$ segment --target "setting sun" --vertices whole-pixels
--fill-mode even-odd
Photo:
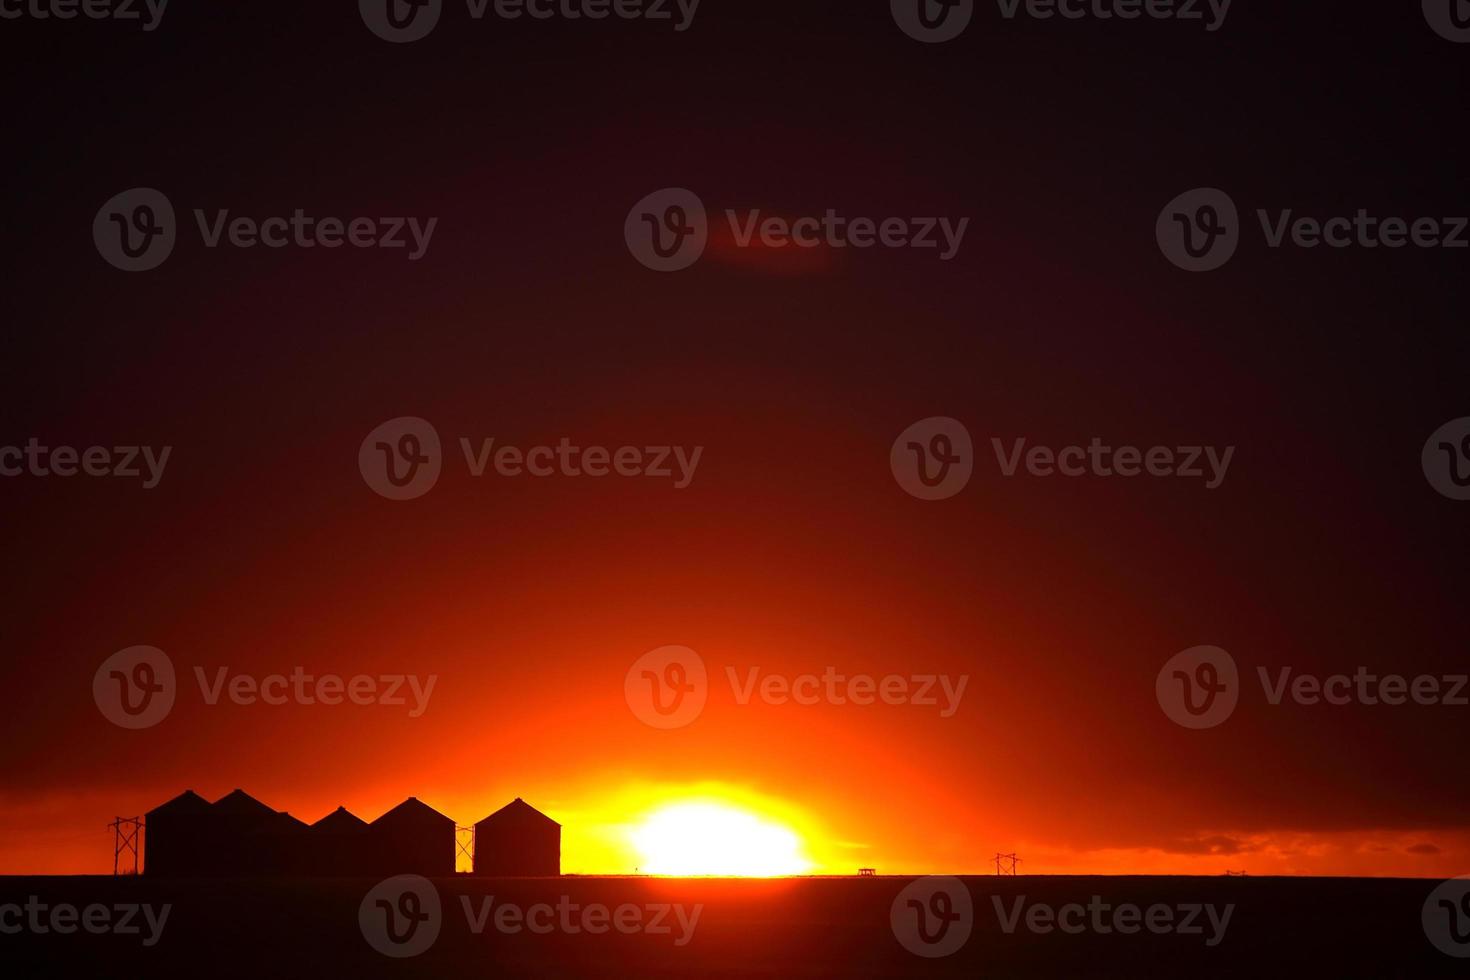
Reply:
[[[660,875],[776,876],[806,873],[814,863],[804,855],[801,838],[792,830],[742,809],[720,803],[694,802],[668,805],[650,814],[643,823],[632,831],[631,839],[642,861],[641,872]]]

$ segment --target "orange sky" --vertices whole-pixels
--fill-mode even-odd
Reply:
[[[1155,703],[1155,674],[1177,652],[1207,642],[1229,650],[1249,677],[1257,666],[1319,672],[1464,673],[1462,541],[1418,470],[1419,445],[1451,412],[1371,399],[1382,352],[1297,309],[1297,279],[1245,299],[1226,285],[1205,303],[1178,282],[1144,229],[1134,242],[1095,222],[1060,244],[1028,204],[976,190],[1024,181],[1038,201],[1055,193],[1026,148],[985,145],[947,174],[907,148],[927,138],[905,107],[879,139],[832,144],[798,120],[744,121],[735,154],[715,133],[688,162],[709,202],[804,214],[826,201],[861,201],[869,213],[981,214],[954,264],[888,255],[770,269],[770,255],[711,260],[657,283],[625,253],[616,230],[666,162],[644,149],[588,186],[586,134],[549,137],[512,163],[480,146],[445,151],[417,201],[426,213],[458,214],[471,202],[526,237],[507,249],[486,221],[442,224],[443,263],[403,271],[377,258],[260,256],[248,267],[183,253],[158,277],[46,294],[57,355],[28,360],[26,383],[51,406],[19,428],[62,444],[172,444],[167,479],[147,493],[103,481],[0,481],[12,575],[1,599],[6,750],[0,754],[0,873],[105,871],[111,863],[107,824],[192,788],[211,799],[237,787],[310,821],[343,804],[369,820],[411,794],[467,825],[519,795],[563,823],[566,871],[630,872],[625,832],[659,802],[718,792],[791,823],[820,872],[985,872],[995,851],[1019,851],[1025,872],[1224,872],[1457,876],[1470,868],[1470,790],[1458,764],[1466,708],[1271,705],[1254,696],[1221,729],[1184,731]],[[992,438],[1045,444],[1238,445],[1229,481],[1215,492],[1172,480],[1007,480],[988,465],[958,497],[929,503],[906,495],[887,469],[892,440],[912,422],[940,414],[964,420],[983,454]],[[507,443],[705,447],[695,480],[685,490],[645,478],[471,478],[457,455],[459,438]],[[316,673],[435,675],[434,696],[422,718],[392,707],[204,704],[193,669],[263,675],[300,667]],[[952,718],[915,705],[738,705],[723,670],[789,675],[841,672],[966,677],[966,695]],[[92,673],[112,653],[138,643],[165,650],[184,682],[175,710],[159,727],[131,733],[108,724],[91,700]],[[371,493],[355,467],[364,434],[403,414],[431,419],[446,445],[445,474],[425,498],[395,503]],[[671,643],[698,651],[715,680],[705,712],[688,728],[659,732],[639,722],[623,699],[625,672],[645,652]],[[148,312],[136,331],[82,339],[60,325],[106,320],[82,302]],[[548,222],[544,202],[506,191],[531,178],[561,181],[569,195]],[[640,115],[613,129],[621,153],[663,144]],[[1343,271],[1332,292],[1342,310],[1385,300]],[[281,195],[335,192],[344,175],[324,168]],[[180,173],[180,200],[214,200]],[[1152,220],[1152,191],[1128,203]],[[861,150],[864,170],[831,166]],[[425,123],[424,139],[465,129]],[[386,194],[374,177],[357,206]],[[514,168],[487,188],[490,165]]]
[[[270,536],[213,526],[207,508],[176,517],[185,538],[197,532],[208,546],[151,564],[149,586],[76,615],[44,574],[29,590],[40,623],[75,617],[59,670],[28,669],[39,696],[15,708],[27,723],[0,802],[0,872],[103,872],[111,862],[107,820],[144,811],[188,787],[212,799],[237,786],[310,822],[342,803],[368,820],[412,794],[467,826],[518,795],[564,824],[564,871],[624,874],[640,865],[627,833],[662,802],[725,798],[799,832],[817,873],[985,872],[995,851],[1019,851],[1025,872],[1455,875],[1470,861],[1470,841],[1448,812],[1454,773],[1384,761],[1419,735],[1380,713],[1245,704],[1223,728],[1193,733],[1173,725],[1154,702],[1154,672],[1172,653],[1208,637],[1267,662],[1290,650],[1297,625],[1272,616],[1195,618],[1149,599],[1170,558],[1187,561],[1191,550],[1138,526],[1150,563],[1106,549],[1110,523],[1059,525],[1054,516],[1000,520],[998,491],[934,505],[907,498],[884,474],[886,445],[840,433],[827,461],[866,458],[870,478],[838,500],[825,480],[793,476],[764,499],[754,491],[786,472],[776,451],[752,475],[729,461],[761,451],[764,422],[707,441],[705,482],[681,492],[624,483],[477,484],[460,474],[421,500],[395,505],[353,485],[349,451],[341,484],[294,505],[270,498],[247,504],[240,523],[269,522]],[[205,704],[192,672],[288,673],[299,664],[311,672],[437,675],[427,711],[412,719],[406,707]],[[965,675],[968,688],[952,718],[918,705],[738,704],[724,670],[819,674],[830,665],[845,673]],[[169,653],[183,680],[174,712],[156,728],[130,733],[112,727],[91,704],[90,675],[107,655],[131,643],[151,643]],[[643,652],[673,642],[697,650],[711,672],[709,704],[689,727],[662,732],[639,722],[624,699],[624,674]],[[1226,599],[1241,588],[1226,567],[1182,586]],[[1111,488],[1094,509],[1121,523],[1147,509]],[[657,427],[674,440],[719,427],[707,418]],[[127,551],[147,534],[113,527],[99,546]],[[1349,738],[1364,746],[1350,761],[1335,748]],[[584,420],[587,442],[613,423]],[[952,547],[957,528],[984,547]]]

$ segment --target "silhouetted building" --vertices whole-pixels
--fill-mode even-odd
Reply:
[[[216,845],[211,839],[210,819],[211,805],[191,789],[146,813],[143,846],[143,873],[147,875],[170,876],[191,876],[207,874],[211,852]]]
[[[183,877],[292,876],[365,876],[407,874],[446,876],[454,875],[457,846],[454,821],[412,797],[368,824],[341,807],[309,826],[237,789],[211,804],[190,790],[146,813],[142,849],[144,875]],[[508,856],[495,862],[499,874],[559,874],[559,826],[518,800],[477,826],[477,838],[505,842],[485,845],[488,849],[505,848]],[[518,846],[526,851],[511,862],[510,857]]]
[[[504,876],[560,876],[561,825],[517,797],[513,802],[488,816],[475,825],[474,874]]]
[[[302,851],[301,842],[307,825],[288,814],[276,811],[237,788],[211,805],[211,822],[216,840],[215,850],[211,861],[212,873],[229,876],[246,876],[299,872]]]
[[[368,824],[342,807],[334,811],[310,826],[306,835],[308,848],[306,864],[310,873],[325,876],[353,876],[359,874],[368,862]]]
[[[412,797],[370,823],[367,830],[367,854],[365,867],[370,874],[394,875],[411,873],[426,876],[451,876],[455,871],[455,821]]]
[[[151,875],[194,877],[300,873],[305,849],[300,845],[307,826],[288,814],[275,811],[237,788],[211,805],[190,790],[146,814],[144,841],[144,873]]]

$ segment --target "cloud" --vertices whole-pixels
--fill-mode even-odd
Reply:
[[[1172,854],[1201,855],[1235,855],[1254,848],[1237,838],[1224,835],[1208,836],[1173,840],[1159,845],[1159,849]]]

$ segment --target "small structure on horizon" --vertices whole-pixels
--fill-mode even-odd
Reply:
[[[561,825],[518,798],[475,824],[474,831],[473,872],[477,875],[512,877],[560,877]]]
[[[858,875],[861,877],[872,877],[876,876],[876,869],[870,867],[858,868]]]
[[[1017,874],[1016,866],[1021,860],[1016,853],[997,853],[994,858],[997,876],[1013,876]]]

